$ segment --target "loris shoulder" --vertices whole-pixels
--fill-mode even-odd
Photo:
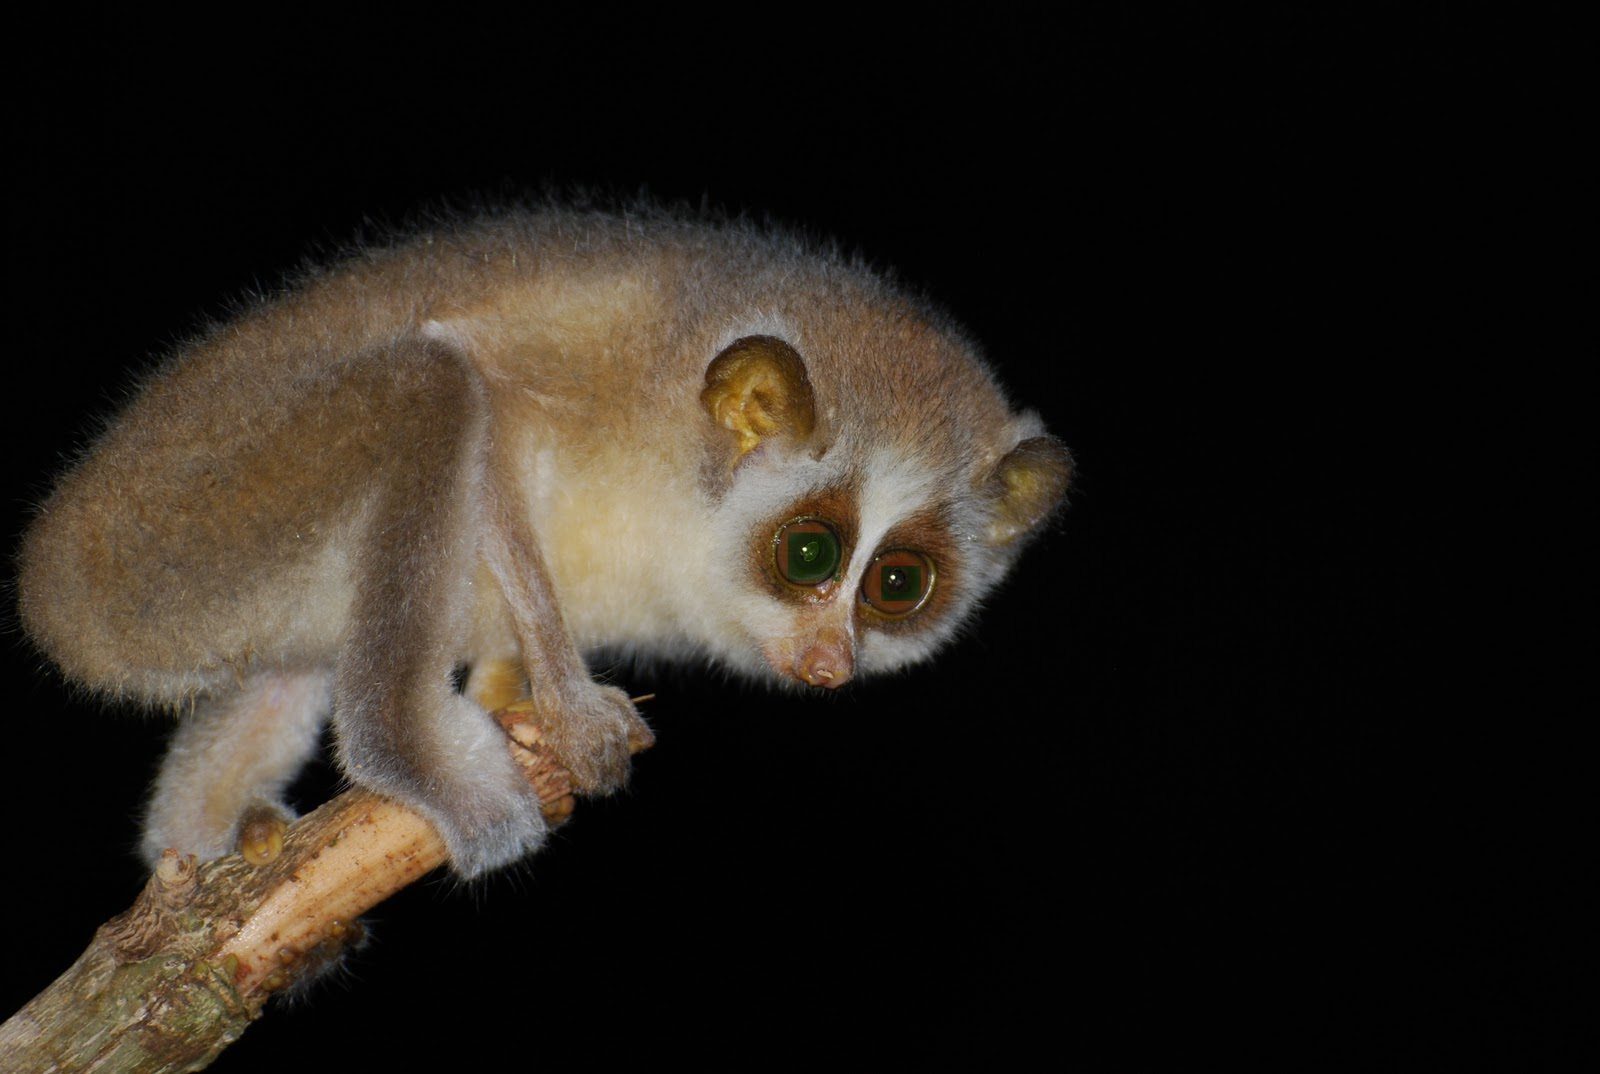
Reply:
[[[1033,413],[1012,411],[971,341],[942,313],[859,264],[780,233],[646,212],[630,215],[553,211],[506,214],[439,229],[332,265],[179,351],[61,480],[24,537],[19,582],[21,618],[29,634],[74,682],[186,713],[152,793],[143,848],[152,861],[167,846],[211,858],[234,847],[242,814],[288,815],[281,796],[332,718],[340,763],[352,781],[408,803],[439,827],[458,872],[470,876],[517,859],[541,842],[545,821],[487,711],[523,693],[534,701],[556,753],[588,793],[616,788],[628,775],[628,744],[650,734],[624,693],[592,680],[582,654],[596,647],[715,660],[758,679],[825,688],[925,659],[956,630],[1065,495],[1071,459]]]

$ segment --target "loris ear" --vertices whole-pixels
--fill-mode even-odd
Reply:
[[[708,366],[700,399],[714,421],[738,436],[738,458],[742,458],[768,438],[788,438],[797,442],[810,438],[815,422],[815,401],[803,359],[787,342],[771,336],[745,336],[728,345]]]
[[[1073,463],[1067,448],[1051,436],[1037,436],[1023,440],[1002,458],[986,482],[988,490],[995,500],[995,509],[987,533],[988,543],[999,546],[1012,543],[1027,535],[1044,521],[1061,503],[1071,479]]]

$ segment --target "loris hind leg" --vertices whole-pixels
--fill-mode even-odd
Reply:
[[[331,703],[329,674],[258,673],[246,681],[241,690],[203,697],[181,720],[160,768],[146,815],[140,854],[152,868],[167,847],[208,860],[235,850],[239,839],[241,819],[250,814],[253,855],[271,857],[271,848],[261,842],[270,839],[276,826],[294,816],[281,799],[285,790],[316,749]]]

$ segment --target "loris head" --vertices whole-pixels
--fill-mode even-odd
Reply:
[[[707,370],[700,400],[707,419],[705,486],[715,505],[716,562],[731,564],[739,599],[728,602],[707,644],[729,663],[755,674],[831,689],[863,674],[892,670],[926,659],[948,640],[1008,571],[1021,549],[1063,501],[1072,470],[1068,450],[1044,432],[1037,415],[1010,410],[983,364],[957,334],[910,308],[847,308],[823,333],[780,323],[772,334],[748,334],[720,344]]]

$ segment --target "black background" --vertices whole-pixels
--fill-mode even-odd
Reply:
[[[1094,1068],[1161,1054],[1287,1060],[1475,1053],[1483,1026],[1422,1018],[1423,994],[1449,956],[1449,925],[1418,891],[1417,800],[1388,779],[1414,696],[1398,673],[1413,505],[1396,480],[1421,437],[1412,418],[1439,358],[1439,326],[1465,316],[1466,171],[1482,57],[1446,8],[1399,23],[1330,12],[1219,21],[1187,9],[1135,16],[1078,9],[1054,22],[707,26],[708,17],[568,25],[463,20],[402,31],[366,26],[251,27],[187,45],[176,27],[100,23],[13,67],[15,118],[10,360],[33,377],[8,430],[7,545],[55,473],[141,369],[244,291],[270,286],[305,257],[427,207],[583,188],[764,214],[835,236],[928,290],[981,338],[1007,386],[1075,450],[1080,468],[1071,508],[962,643],[914,675],[819,699],[768,695],[697,673],[623,673],[660,735],[625,796],[589,804],[526,869],[466,889],[436,876],[374,911],[372,941],[343,976],[294,1009],[273,1008],[214,1070],[333,1070],[360,1060],[487,1062],[524,1039],[534,1062],[903,1063],[972,1055],[1006,1066],[1029,1055]],[[135,818],[166,728],[79,701],[12,636],[3,790],[13,860],[50,878],[24,889],[0,984],[5,1012],[42,988],[139,889]]]

